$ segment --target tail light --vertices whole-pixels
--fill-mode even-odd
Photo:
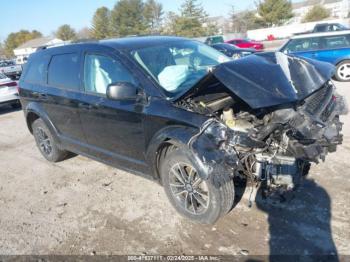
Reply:
[[[18,95],[19,93],[19,87],[17,82],[7,82],[9,83],[0,84],[0,88],[3,87],[16,87]]]
[[[0,86],[5,86],[9,87],[18,86],[17,82],[7,82],[9,83],[0,84]]]

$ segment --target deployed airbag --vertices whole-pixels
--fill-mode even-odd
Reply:
[[[158,79],[160,84],[166,91],[171,92],[176,92],[180,91],[178,89],[181,84],[186,80],[189,74],[189,69],[187,65],[175,65],[171,66],[166,66],[158,76]]]

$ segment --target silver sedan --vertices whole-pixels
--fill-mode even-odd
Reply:
[[[21,104],[19,104],[18,89],[18,84],[17,82],[12,80],[6,76],[4,74],[0,73],[0,105],[4,104],[8,104],[12,106],[13,107],[17,107]]]

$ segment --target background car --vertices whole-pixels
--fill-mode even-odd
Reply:
[[[1,61],[0,64],[0,73],[2,73],[8,77],[14,80],[19,79],[20,76],[22,72],[22,66],[20,65],[16,65],[15,61],[7,60],[5,61]]]
[[[216,44],[219,43],[223,43],[224,41],[224,40],[223,36],[219,35],[217,36],[210,36],[206,38],[205,43],[205,44],[210,45]]]
[[[212,47],[230,57],[235,58],[233,59],[238,59],[245,56],[255,53],[257,51],[254,49],[240,48],[234,45],[230,44],[222,43],[218,43],[220,44],[215,44],[210,47]]]
[[[280,50],[285,53],[292,54],[297,56],[309,58],[317,60],[331,63],[337,67],[335,77],[339,81],[350,81],[350,30],[342,31],[323,33],[301,35],[292,37]]]
[[[261,51],[264,49],[264,45],[260,42],[253,41],[248,39],[232,39],[227,41],[224,43],[232,44],[241,48],[252,48],[256,50]]]
[[[299,35],[313,33],[331,32],[338,31],[350,30],[349,28],[339,23],[319,23],[321,24],[316,24],[313,30],[308,31],[299,33],[297,33],[294,35]]]
[[[315,26],[312,32],[315,33],[325,32],[340,31],[348,30],[350,29],[341,24],[337,23],[322,23],[315,25]]]
[[[18,85],[17,83],[6,76],[4,74],[0,73],[0,105],[8,104],[15,108],[19,107],[20,103],[19,102],[18,89]]]

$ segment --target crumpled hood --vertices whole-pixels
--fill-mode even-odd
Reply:
[[[210,74],[222,83],[231,92],[249,105],[253,109],[261,108],[291,103],[305,99],[309,95],[323,86],[334,74],[334,66],[330,64],[309,59],[299,58],[294,56],[290,56],[280,52],[272,52],[251,55],[241,59],[224,63],[216,67]],[[199,90],[204,91],[200,86],[195,86],[188,92],[184,96],[192,95]],[[203,81],[199,81],[201,86],[206,86]],[[208,82],[211,77],[207,76]]]

